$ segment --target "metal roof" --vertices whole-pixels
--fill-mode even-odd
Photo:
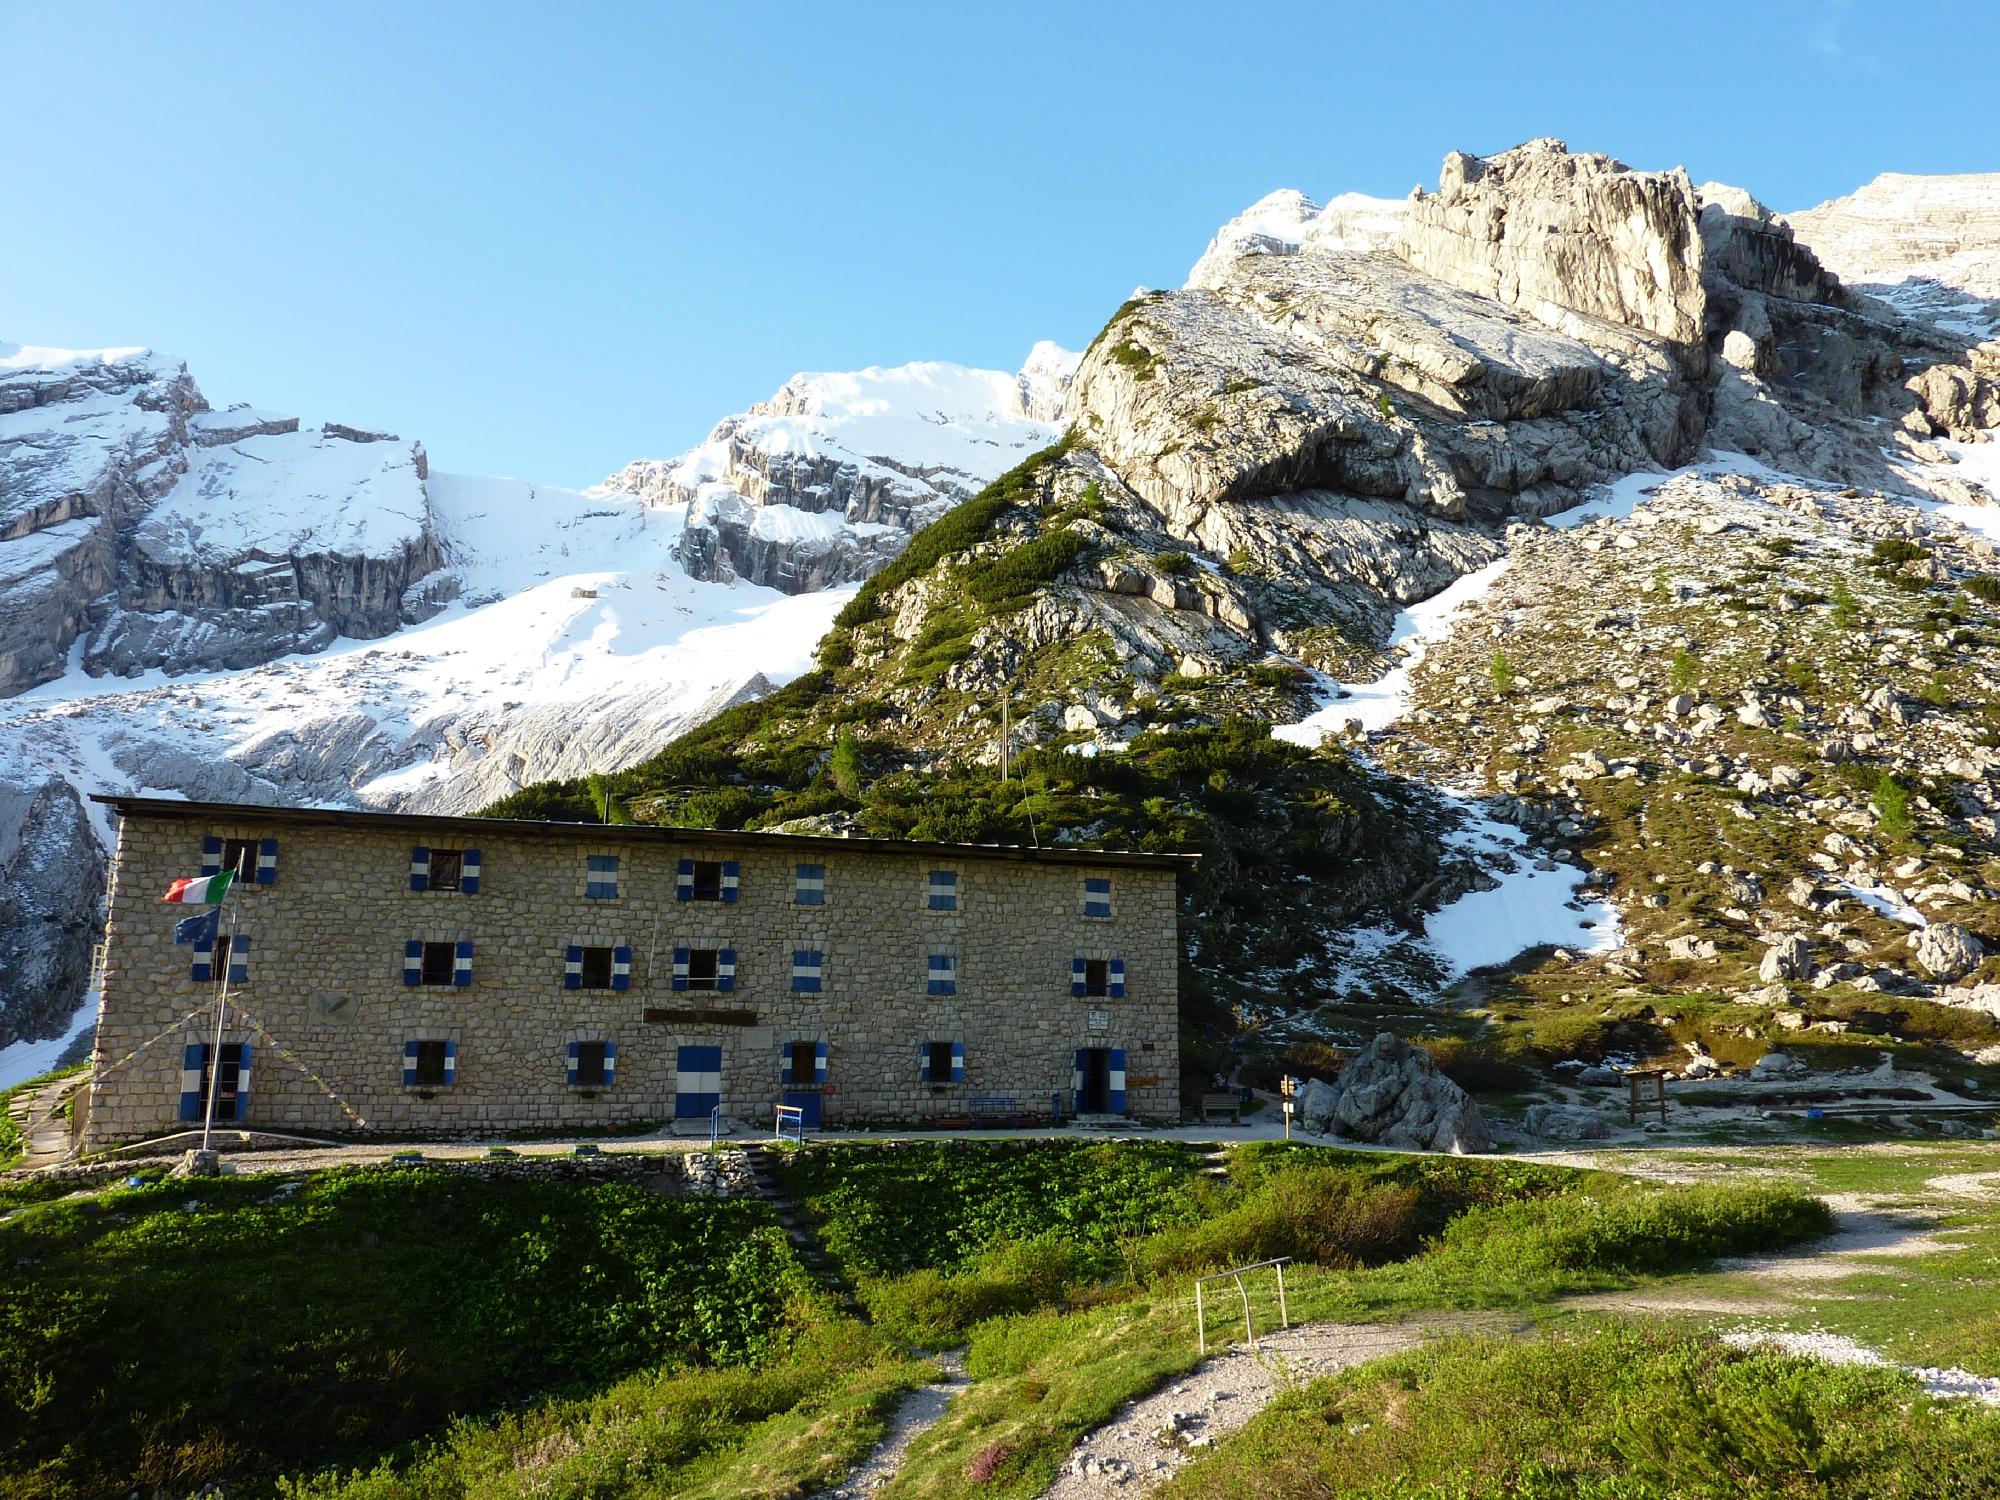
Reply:
[[[760,844],[776,849],[943,856],[965,860],[1003,860],[1076,866],[1121,866],[1181,870],[1193,867],[1198,855],[1091,849],[1074,846],[1046,847],[955,843],[631,824],[622,825],[372,811],[353,809],[208,802],[115,795],[93,795],[91,800],[116,810],[120,815],[191,822],[212,820],[385,829],[454,830],[470,836],[502,834],[525,837],[586,837],[594,842],[661,843],[705,846]]]

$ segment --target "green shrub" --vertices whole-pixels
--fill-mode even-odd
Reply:
[[[1884,538],[1874,542],[1871,549],[1871,561],[1879,567],[1896,568],[1910,563],[1928,560],[1930,554],[1926,548],[1914,542],[1901,538]]]
[[[995,614],[1017,608],[1027,603],[1034,592],[1070,566],[1085,549],[1085,539],[1067,528],[1060,528],[967,565],[960,576],[968,593]]]
[[[1836,580],[1828,591],[1828,597],[1832,606],[1832,621],[1838,627],[1845,630],[1856,629],[1864,623],[1864,618],[1859,600],[1848,587],[1844,580]]]
[[[1967,592],[1989,604],[2000,605],[2000,577],[1978,575],[1963,580],[1961,586]]]
[[[1184,552],[1169,551],[1156,554],[1151,558],[1151,566],[1160,573],[1171,576],[1185,576],[1193,573],[1197,566],[1192,557]]]
[[[1516,670],[1511,660],[1505,652],[1497,648],[1493,652],[1489,662],[1489,677],[1495,691],[1504,694],[1510,692],[1516,678]]]
[[[908,1348],[940,1348],[956,1343],[970,1327],[992,1318],[1028,1312],[1064,1302],[1072,1292],[1094,1281],[1103,1270],[1102,1257],[1065,1234],[1047,1230],[1028,1239],[1001,1241],[949,1274],[925,1267],[894,1278],[863,1277],[857,1291],[876,1329]]]
[[[857,796],[861,791],[865,775],[865,761],[859,740],[852,732],[843,732],[835,742],[829,758],[828,773],[835,787],[846,796]]]
[[[1699,659],[1689,650],[1684,647],[1677,650],[1670,664],[1669,673],[1670,683],[1676,692],[1690,692],[1697,686],[1701,678],[1702,669]]]
[[[1414,1185],[1371,1183],[1357,1173],[1326,1169],[1292,1168],[1271,1175],[1235,1206],[1213,1218],[1156,1234],[1135,1252],[1134,1269],[1145,1280],[1287,1256],[1299,1261],[1347,1270],[1403,1258],[1417,1250],[1423,1222],[1424,1194]]]
[[[1911,792],[1891,772],[1884,770],[1879,773],[1871,795],[1871,803],[1878,815],[1880,830],[1885,837],[1899,839],[1909,836],[1913,828],[1910,807]]]
[[[1160,361],[1159,354],[1129,339],[1124,339],[1110,347],[1109,356],[1117,364],[1132,371],[1137,379],[1146,380],[1152,377]]]
[[[1441,1072],[1470,1093],[1507,1093],[1528,1089],[1538,1081],[1533,1070],[1509,1055],[1495,1042],[1446,1037],[1429,1041],[1425,1044]]]

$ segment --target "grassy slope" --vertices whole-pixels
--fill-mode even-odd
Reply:
[[[292,1186],[258,1177],[118,1190],[26,1208],[0,1227],[0,1257],[11,1268],[0,1299],[0,1494],[88,1495],[362,1458],[434,1431],[459,1414],[484,1412],[548,1389],[591,1390],[636,1369],[757,1363],[810,1315],[813,1288],[763,1204],[668,1200],[632,1185],[478,1180],[434,1171],[328,1172]]]

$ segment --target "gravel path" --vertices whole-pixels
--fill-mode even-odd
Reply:
[[[1134,1496],[1157,1488],[1205,1449],[1247,1424],[1280,1391],[1337,1370],[1412,1349],[1431,1332],[1489,1330],[1510,1326],[1500,1319],[1475,1317],[1396,1324],[1311,1323],[1259,1337],[1256,1351],[1237,1345],[1164,1388],[1123,1408],[1111,1421],[1082,1439],[1045,1495],[1045,1500],[1093,1500],[1106,1496]]]
[[[887,1485],[896,1476],[911,1442],[941,1419],[953,1397],[971,1383],[964,1369],[964,1349],[958,1349],[937,1356],[937,1362],[945,1372],[943,1378],[910,1394],[896,1411],[881,1442],[841,1484],[819,1493],[813,1500],[857,1500]]]

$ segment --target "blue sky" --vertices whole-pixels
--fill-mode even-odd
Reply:
[[[633,5],[375,4],[26,5],[0,0],[0,51],[10,123],[0,161],[0,339],[72,346],[143,343],[187,357],[209,398],[390,427],[425,440],[438,467],[584,485],[635,457],[674,453],[796,371],[937,358],[1012,369],[1040,336],[1081,347],[1135,284],[1176,285],[1219,224],[1274,187],[1400,195],[1434,177],[1446,150],[1495,151],[1537,135],[1744,185],[1778,208],[1806,207],[1887,171],[2000,170],[1992,117],[2000,8],[1971,4],[1384,4]]]

